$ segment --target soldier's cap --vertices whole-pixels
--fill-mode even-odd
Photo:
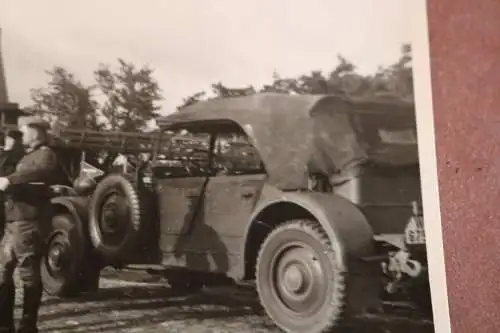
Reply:
[[[39,117],[28,117],[22,124],[22,125],[38,128],[44,130],[48,130],[51,128],[50,123]]]
[[[5,136],[8,137],[10,137],[16,140],[20,139],[22,136],[22,132],[18,130],[12,129],[5,131]]]

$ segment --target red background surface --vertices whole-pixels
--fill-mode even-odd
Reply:
[[[428,0],[428,10],[434,107],[439,181],[445,252],[452,333],[500,332],[500,114],[500,0]]]

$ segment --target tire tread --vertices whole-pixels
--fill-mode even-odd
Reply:
[[[333,272],[335,284],[335,288],[333,292],[333,296],[327,313],[322,319],[320,324],[317,325],[318,329],[308,333],[321,333],[330,332],[334,327],[338,325],[342,318],[345,309],[346,289],[346,272],[341,271],[338,267],[331,241],[326,233],[317,221],[301,219],[299,220],[289,220],[277,225],[267,236],[260,248],[258,255],[256,269],[256,276],[259,276],[260,267],[259,263],[265,250],[266,246],[277,234],[290,229],[296,230],[300,228],[300,230],[305,232],[320,242],[325,249],[324,253],[334,268]],[[292,333],[282,326],[274,317],[261,297],[261,304],[266,312],[273,321],[283,330]],[[262,291],[258,277],[256,283],[257,289],[260,297]]]
[[[96,205],[96,201],[98,196],[119,184],[123,187],[125,193],[127,193],[127,200],[129,201],[130,211],[130,223],[132,227],[133,237],[134,241],[138,240],[138,235],[142,229],[142,225],[147,218],[148,210],[146,206],[146,200],[141,199],[141,194],[138,188],[136,180],[121,174],[110,174],[103,179],[97,186],[90,204],[91,209]],[[122,257],[122,253],[109,253],[105,243],[103,245],[100,237],[94,229],[98,229],[97,222],[91,213],[89,223],[91,224],[90,237],[93,247],[104,256],[112,260],[117,259]],[[119,248],[118,251],[127,250],[129,244]]]

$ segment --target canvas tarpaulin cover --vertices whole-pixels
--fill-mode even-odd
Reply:
[[[418,151],[415,120],[414,115],[405,110],[390,110],[352,109],[353,105],[347,106],[336,105],[333,110],[331,105],[319,105],[311,114],[313,125],[313,136],[309,166],[310,172],[323,174],[330,177],[337,174],[348,173],[351,169],[368,162],[381,166],[404,166],[418,163]]]
[[[265,93],[242,97],[230,98],[196,103],[157,121],[164,130],[187,125],[209,127],[221,121],[229,121],[239,126],[248,136],[258,151],[268,174],[268,183],[282,189],[295,189],[307,187],[310,172],[321,173],[329,176],[345,172],[367,161],[383,164],[398,165],[418,162],[417,146],[416,141],[400,139],[409,131],[416,134],[413,106],[407,103],[375,102],[356,101],[333,95],[293,95]]]

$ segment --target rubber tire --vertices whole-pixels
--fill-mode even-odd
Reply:
[[[278,226],[266,238],[259,251],[256,270],[256,284],[260,302],[268,316],[273,320],[276,325],[286,332],[297,332],[319,333],[328,332],[339,324],[345,308],[345,273],[338,269],[335,254],[328,236],[315,221],[305,220],[292,220]],[[306,318],[302,317],[292,318],[279,309],[279,298],[273,296],[271,289],[272,284],[267,278],[270,274],[270,261],[274,254],[272,250],[276,251],[287,239],[291,241],[301,241],[314,248],[320,258],[320,262],[327,266],[322,268],[332,277],[328,280],[334,282],[330,287],[332,291],[317,314]],[[294,234],[300,236],[294,238]]]
[[[43,256],[41,264],[41,278],[44,289],[49,295],[61,297],[72,297],[78,295],[80,291],[81,283],[80,277],[81,275],[81,264],[84,259],[85,253],[85,243],[84,236],[79,233],[77,227],[73,221],[73,218],[71,214],[60,214],[53,217],[51,221],[51,228],[50,235],[48,239],[50,241],[55,232],[64,232],[68,238],[71,250],[71,264],[70,269],[64,277],[64,280],[59,280],[52,277],[46,265],[47,253]]]
[[[109,263],[116,262],[126,262],[127,255],[131,253],[137,245],[138,237],[140,233],[144,213],[138,191],[136,189],[134,183],[121,174],[111,174],[102,179],[97,186],[94,192],[89,205],[89,233],[91,242],[94,248],[105,261]],[[117,188],[125,194],[126,200],[128,200],[130,221],[128,221],[130,229],[120,244],[116,246],[105,244],[99,226],[100,205],[107,194]]]

